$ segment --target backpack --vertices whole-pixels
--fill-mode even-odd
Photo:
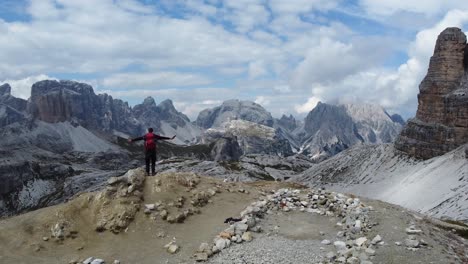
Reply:
[[[156,148],[155,137],[156,136],[152,133],[147,133],[145,136],[145,149],[148,150],[152,150]]]

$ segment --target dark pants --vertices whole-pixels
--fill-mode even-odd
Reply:
[[[151,164],[151,172],[153,176],[155,173],[156,152],[156,150],[154,149],[152,150],[146,150],[145,155],[146,168],[146,172],[149,176],[150,168],[150,162]]]

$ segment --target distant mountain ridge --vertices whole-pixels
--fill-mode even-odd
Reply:
[[[291,115],[276,119],[262,106],[251,101],[227,100],[219,106],[201,111],[195,121],[191,122],[187,116],[177,110],[169,98],[158,105],[152,97],[148,97],[140,104],[131,107],[125,102],[106,94],[95,94],[93,88],[87,84],[71,81],[44,80],[34,84],[31,89],[31,97],[28,101],[11,96],[11,87],[7,84],[0,86],[0,125],[4,126],[29,118],[51,123],[68,121],[94,131],[101,131],[113,134],[134,136],[143,134],[147,127],[153,127],[159,133],[165,135],[177,135],[174,144],[195,144],[205,141],[213,136],[204,137],[204,131],[214,128],[219,129],[234,120],[243,120],[261,126],[271,127],[275,132],[275,136],[272,144],[281,148],[276,151],[279,155],[298,153],[305,154],[316,160],[322,160],[356,144],[369,143],[392,142],[401,128],[402,118],[397,115],[389,116],[382,107],[374,105],[334,105],[319,103],[307,116],[303,121],[298,121]],[[271,153],[275,152],[270,146],[262,148],[259,141],[271,139],[248,140],[243,136],[245,153],[250,153],[254,150]],[[255,131],[262,131],[261,127]]]

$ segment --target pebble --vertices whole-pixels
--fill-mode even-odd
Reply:
[[[415,227],[409,227],[411,228],[406,228],[406,230],[405,230],[407,234],[412,235],[417,234],[421,234],[422,232],[422,230],[416,229],[413,228]]]
[[[377,235],[372,239],[371,244],[372,244],[374,245],[381,242],[382,241],[382,237],[379,235]]]
[[[93,264],[103,264],[106,262],[102,259],[95,259],[90,263]]]
[[[405,245],[410,248],[415,248],[419,247],[420,244],[418,240],[406,239],[405,241]]]
[[[169,243],[164,246],[165,249],[166,247],[167,252],[171,254],[174,254],[179,250],[179,246],[173,241]]]
[[[242,240],[248,242],[252,241],[253,237],[251,232],[248,231],[246,232],[242,235]]]
[[[321,243],[325,245],[327,245],[331,244],[331,241],[329,240],[323,240]]]
[[[200,262],[208,260],[208,256],[209,257],[207,253],[196,253],[195,256],[195,260],[198,262]]]

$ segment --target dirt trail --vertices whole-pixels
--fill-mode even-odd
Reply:
[[[124,263],[141,264],[152,263],[194,263],[193,255],[202,242],[212,243],[214,237],[228,226],[223,223],[226,218],[238,216],[241,211],[252,202],[258,200],[261,195],[269,191],[292,186],[286,183],[263,182],[253,183],[225,183],[219,180],[191,175],[167,174],[154,177],[147,177],[142,191],[143,201],[140,209],[126,230],[116,234],[109,231],[96,232],[96,210],[91,203],[100,197],[100,193],[86,193],[67,203],[42,209],[0,221],[0,263],[32,263],[36,264],[69,263],[73,260],[83,260],[91,256],[104,259],[109,264],[117,259]],[[376,210],[371,212],[371,221],[377,224],[367,236],[381,235],[385,244],[377,249],[373,263],[464,263],[468,258],[468,244],[463,239],[427,223],[418,216],[399,207],[377,201],[363,200],[367,204],[373,206]],[[333,249],[333,241],[337,240],[336,233],[341,229],[335,224],[341,219],[303,212],[284,212],[278,211],[270,214],[260,222],[264,232],[254,234],[254,240],[262,238],[273,240],[280,237],[292,241],[311,241],[318,247],[313,249],[315,254],[324,256]],[[157,216],[153,220],[150,214],[144,214],[144,204],[163,202],[170,216],[189,208],[194,208],[190,203],[195,192],[214,190],[218,191],[205,206],[199,207],[200,213],[189,216],[184,222],[171,224]],[[404,245],[405,230],[412,222],[425,232],[420,236],[429,244],[429,248],[422,248],[415,252],[408,251]],[[72,222],[77,234],[60,242],[56,242],[50,236],[52,227],[60,218],[66,218]],[[175,255],[168,254],[164,246],[174,238],[181,248]],[[186,182],[180,180],[194,177],[198,181],[195,187],[189,189]],[[249,243],[235,244],[230,248],[241,250],[245,247],[250,247]],[[180,208],[174,205],[182,195],[186,200]],[[319,244],[324,238],[332,241],[331,245]],[[394,242],[401,242],[403,246],[397,246]],[[42,237],[48,237],[49,241],[44,241]],[[112,204],[112,201],[107,201],[103,204]]]

